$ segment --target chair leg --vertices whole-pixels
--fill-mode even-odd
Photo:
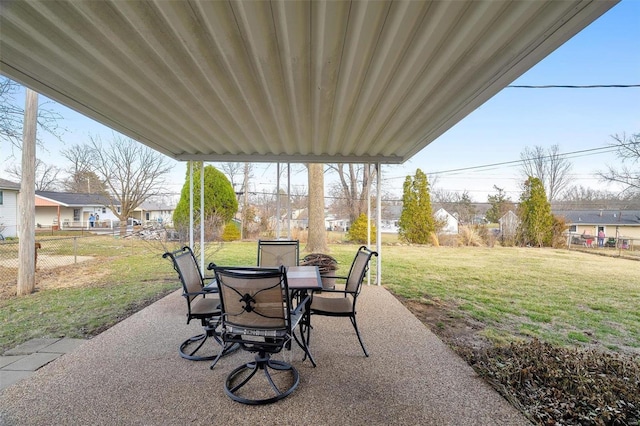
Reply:
[[[203,321],[203,325],[204,333],[191,337],[182,342],[179,348],[179,353],[182,358],[194,361],[214,361],[212,368],[220,357],[227,355],[239,349],[239,344],[228,345],[224,345],[218,336],[216,329],[218,325],[218,320],[211,323]],[[220,345],[220,349],[217,353],[210,355],[197,355],[197,353],[203,346],[210,336]]]
[[[314,368],[315,367],[317,366],[315,361],[309,350],[307,342],[307,340],[305,340],[304,332],[301,328],[300,333],[301,334],[300,339],[299,339],[295,333],[295,330],[293,331],[292,332],[294,339],[300,348],[302,348],[305,353],[304,357],[303,358],[303,362],[308,356]]]
[[[354,328],[356,332],[357,336],[358,339],[366,357],[370,357],[366,349],[358,329],[356,321],[355,315],[351,316],[350,317],[351,321]]]
[[[191,337],[182,342],[179,349],[180,356],[186,359],[191,360],[198,361],[202,360],[213,359],[217,356],[201,356],[195,355],[201,348],[204,344],[208,338],[208,333],[202,333],[202,334]],[[191,349],[195,343],[196,345],[195,349]]]
[[[299,373],[293,366],[283,361],[273,360],[263,352],[259,352],[256,356],[254,361],[242,365],[233,370],[228,376],[225,383],[225,391],[228,396],[235,401],[245,404],[252,405],[259,405],[272,403],[284,398],[296,389],[299,383]],[[269,386],[271,396],[263,398],[251,398],[239,395],[242,388],[250,382],[259,370],[263,371]],[[284,371],[290,371],[291,384],[282,391],[274,381],[269,370]],[[253,389],[247,392],[251,394],[256,394],[257,390]],[[259,393],[268,393],[263,390]]]

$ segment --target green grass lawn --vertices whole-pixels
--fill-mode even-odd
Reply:
[[[442,301],[451,306],[454,314],[472,318],[486,324],[484,334],[492,340],[507,341],[527,337],[535,337],[555,344],[568,345],[597,344],[611,349],[638,353],[640,346],[640,262],[562,250],[523,248],[464,248],[390,247],[383,252],[383,283],[391,291],[404,297],[426,303]]]
[[[484,335],[498,342],[533,337],[556,344],[579,346],[593,343],[617,351],[638,353],[640,343],[640,262],[562,250],[506,248],[462,248],[402,246],[382,246],[382,284],[395,294],[425,303],[445,302],[455,315],[475,319],[485,324]],[[85,337],[97,334],[148,303],[180,287],[169,261],[160,256],[167,249],[179,248],[155,242],[124,241],[108,237],[82,247],[82,252],[94,254],[99,259],[80,266],[87,281],[83,286],[48,289],[45,285],[31,296],[0,299],[0,353],[32,337]],[[220,265],[254,265],[258,249],[255,242],[235,242],[208,246],[206,256],[207,263],[213,261]],[[339,274],[346,274],[358,246],[351,244],[332,244],[330,253],[340,262]]]

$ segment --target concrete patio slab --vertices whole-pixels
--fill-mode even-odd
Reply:
[[[252,358],[252,354],[240,351],[223,358],[212,371],[208,362],[194,362],[180,358],[177,348],[182,340],[200,331],[198,323],[185,324],[184,302],[178,290],[83,344],[82,349],[70,352],[38,370],[30,377],[0,391],[0,422],[9,425],[113,425],[233,424],[238,425],[390,425],[530,425],[529,421],[486,383],[460,358],[432,333],[383,287],[365,287],[359,300],[358,323],[371,357],[364,357],[349,320],[342,318],[313,317],[311,349],[318,366],[314,369],[308,360],[302,362],[303,352],[298,347],[275,356],[290,362],[300,371],[301,384],[290,396],[275,404],[255,407],[241,405],[230,400],[224,393],[223,382],[232,369]]]

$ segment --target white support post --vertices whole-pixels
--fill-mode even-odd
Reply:
[[[276,232],[275,239],[279,239],[281,230],[280,223],[280,196],[279,192],[280,186],[280,164],[278,161],[277,166],[276,191]]]
[[[193,231],[194,223],[193,197],[194,196],[193,185],[193,161],[189,161],[189,189],[190,193],[189,200],[189,246],[192,250],[194,246],[194,235]]]
[[[377,285],[381,285],[381,276],[382,270],[381,266],[382,262],[381,239],[381,201],[382,193],[381,189],[382,175],[381,164],[379,161],[376,165],[377,198],[376,203],[377,203],[376,214],[376,223],[377,227],[376,232],[376,246],[378,254],[376,261],[377,268],[377,272],[376,277]]]
[[[201,161],[200,164],[201,177],[200,182],[200,247],[201,257],[200,255],[201,272],[204,271],[205,254],[204,237],[204,230],[205,226],[204,221],[205,216],[204,215],[204,175],[205,177],[204,168],[204,161]]]
[[[291,240],[292,238],[291,219],[292,221],[291,200],[291,184],[290,167],[290,163],[287,163],[287,219],[287,239]]]
[[[367,177],[367,239],[367,248],[371,249],[371,220],[370,222],[371,216],[371,182],[370,167],[370,163],[365,163],[366,170],[363,175]],[[370,277],[371,279],[370,273],[367,273],[367,285],[370,285]]]

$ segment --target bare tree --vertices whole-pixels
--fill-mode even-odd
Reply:
[[[445,190],[446,189],[432,187],[431,194],[431,199],[434,204],[439,204],[443,208],[448,211],[452,213],[460,197],[458,193],[456,192]],[[431,183],[431,179],[429,179],[430,185]]]
[[[375,176],[375,166],[368,164],[347,164],[340,163],[336,164],[327,164],[328,169],[338,174],[339,181],[334,184],[332,188],[334,196],[334,208],[347,213],[351,222],[353,222],[363,213],[367,213],[367,205],[370,187],[371,183]]]
[[[106,193],[106,187],[93,170],[93,162],[95,154],[94,149],[89,145],[80,145],[76,144],[67,149],[61,151],[62,156],[66,158],[71,164],[67,169],[68,177],[64,182],[65,191],[76,193]]]
[[[617,195],[611,192],[598,190],[592,188],[588,188],[581,185],[574,185],[566,189],[560,198],[553,203],[553,207],[557,209],[603,209],[618,208],[623,200]]]
[[[0,139],[6,139],[13,148],[21,149],[23,133],[23,122],[25,111],[23,105],[21,90],[21,85],[7,78],[0,76]],[[59,139],[64,130],[59,125],[59,120],[63,119],[60,114],[47,107],[48,101],[38,105],[37,118],[37,130],[36,135],[38,144],[42,146],[39,136],[44,131],[54,136]]]
[[[291,192],[289,196],[291,202],[291,206],[293,210],[297,210],[302,209],[308,206],[308,192],[306,187],[302,185],[293,185],[291,188]]]
[[[115,134],[110,145],[104,145],[99,137],[90,137],[93,154],[91,162],[92,169],[107,188],[106,194],[112,202],[109,207],[124,225],[133,211],[149,198],[160,194],[164,187],[166,174],[172,169],[165,156],[130,139]],[[123,227],[121,232],[125,232]]]
[[[229,162],[221,163],[219,165],[220,170],[227,176],[233,188],[236,193],[244,191],[244,177],[245,169],[248,165],[250,172],[251,168],[251,163]]]
[[[537,177],[543,184],[547,197],[550,202],[558,198],[563,190],[569,185],[570,181],[569,173],[572,169],[572,165],[560,152],[558,145],[552,145],[546,152],[542,146],[535,146],[532,150],[528,147],[520,154],[522,163],[521,171],[525,181],[530,177]]]
[[[55,166],[46,164],[41,159],[35,159],[35,191],[55,191],[58,187],[58,176],[61,170]],[[22,180],[22,167],[19,165],[14,163],[6,168],[5,171],[12,177],[19,182]]]
[[[613,141],[609,145],[617,149],[616,155],[621,161],[619,168],[614,166],[609,165],[607,170],[598,173],[603,180],[622,184],[624,187],[624,192],[635,194],[640,192],[640,133],[636,133],[628,136],[624,132],[621,136],[617,134],[612,136]]]

